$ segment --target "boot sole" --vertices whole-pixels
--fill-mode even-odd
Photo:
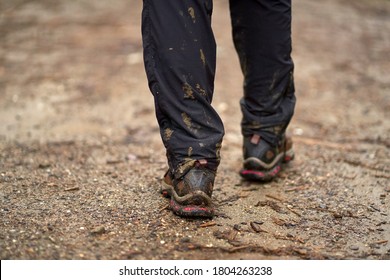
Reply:
[[[173,212],[175,214],[179,216],[193,218],[199,217],[206,218],[212,218],[214,215],[214,208],[212,205],[211,198],[204,193],[200,191],[190,194],[183,196],[179,196],[171,185],[168,184],[163,181],[162,183],[161,190],[162,195],[167,198],[170,198],[170,208]],[[185,202],[191,200],[197,200],[201,202],[201,205],[189,204],[184,204]]]
[[[240,172],[241,177],[247,180],[254,181],[268,182],[275,178],[282,169],[282,164],[290,162],[294,159],[294,153],[292,149],[286,151],[284,155],[279,156],[273,163],[267,164],[261,161],[257,158],[249,158],[244,161],[244,168]]]

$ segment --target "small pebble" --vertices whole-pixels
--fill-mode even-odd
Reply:
[[[343,215],[339,213],[335,213],[334,212],[333,217],[337,219],[341,219],[343,216]]]
[[[102,234],[106,232],[106,230],[104,226],[99,226],[91,230],[91,234],[98,235],[98,234]]]
[[[134,154],[129,154],[126,156],[126,160],[130,161],[134,161],[138,159],[138,157]]]
[[[355,251],[359,250],[359,247],[355,245],[353,245],[349,247],[350,249]]]
[[[38,168],[43,169],[49,168],[51,165],[49,162],[45,161],[40,163],[39,162]]]
[[[184,237],[179,241],[182,243],[186,243],[190,242],[190,238],[188,237]]]

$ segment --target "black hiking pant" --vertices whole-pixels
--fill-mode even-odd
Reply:
[[[169,167],[179,177],[191,167],[195,160],[206,159],[210,168],[216,170],[220,161],[219,153],[224,132],[223,122],[211,105],[213,94],[216,63],[216,45],[211,25],[213,0],[143,0],[142,29],[145,67],[150,89],[154,97],[156,114],[164,144],[166,148]],[[293,75],[293,62],[291,58],[291,0],[229,0],[234,44],[238,54],[244,78],[244,93],[240,103],[243,116],[241,123],[243,136],[256,135],[275,146],[284,134],[294,112],[295,102]]]

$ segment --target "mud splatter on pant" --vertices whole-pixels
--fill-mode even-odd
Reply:
[[[212,0],[143,0],[142,29],[144,53],[144,61],[150,89],[154,97],[156,114],[170,167],[178,177],[185,172],[198,159],[206,159],[210,168],[217,169],[220,161],[219,153],[224,133],[224,129],[221,119],[211,105],[213,95],[216,60],[216,45],[211,25],[211,18],[213,6]],[[234,44],[238,53],[244,77],[244,95],[240,102],[243,115],[242,123],[242,132],[245,137],[256,133],[270,143],[275,145],[286,130],[294,111],[295,101],[293,75],[293,63],[291,57],[291,0],[230,0],[230,5]]]

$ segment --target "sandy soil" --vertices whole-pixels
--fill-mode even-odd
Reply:
[[[167,166],[143,67],[140,28],[141,0],[93,1],[89,0],[59,1],[5,0],[0,3],[0,253],[1,259],[390,259],[390,114],[390,59],[390,1],[346,0],[293,1],[293,54],[296,65],[297,110],[289,131],[294,137],[296,158],[274,182],[267,184],[255,184],[242,181],[238,174],[241,164],[240,112],[238,102],[241,95],[242,77],[232,42],[227,1],[215,0],[213,24],[218,44],[218,65],[214,103],[226,126],[226,136],[223,143],[222,158],[214,193],[218,216],[211,220],[188,220],[173,215],[168,208],[168,201],[159,195],[159,182]]]

